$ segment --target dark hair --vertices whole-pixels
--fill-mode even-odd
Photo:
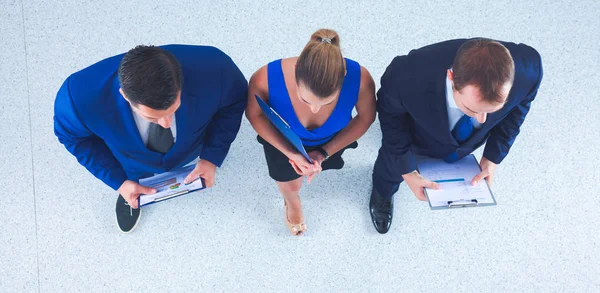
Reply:
[[[453,69],[454,76],[453,81],[455,89],[459,91],[467,85],[471,85],[479,89],[481,95],[484,101],[492,103],[504,103],[506,98],[502,94],[503,86],[508,83],[512,85],[515,71],[514,62],[508,49],[498,42],[487,39],[481,38],[466,41],[458,50],[454,60]]]
[[[295,71],[295,77],[297,83],[303,82],[315,95],[321,98],[325,98],[331,96],[336,90],[340,89],[343,83],[345,75],[345,64],[341,53],[339,36],[335,31],[328,29],[320,29],[313,34],[297,60]]]
[[[141,45],[132,49],[124,55],[120,63],[118,71],[118,75],[121,87],[127,98],[131,102],[135,104],[140,104],[156,110],[164,110],[169,108],[175,101],[182,88],[183,77],[181,67],[175,56],[171,53],[161,48],[153,46],[145,46]]]

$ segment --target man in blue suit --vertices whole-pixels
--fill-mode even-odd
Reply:
[[[393,196],[397,191],[400,183],[405,181],[418,200],[426,200],[424,188],[440,188],[438,184],[424,179],[416,170],[415,156],[419,155],[443,159],[449,162],[454,162],[466,156],[486,142],[486,146],[480,164],[483,171],[470,182],[475,184],[484,179],[492,183],[497,165],[506,157],[514,141],[535,97],[542,78],[541,56],[534,49],[526,45],[478,38],[452,40],[431,45],[412,51],[407,55],[396,57],[388,67],[381,80],[377,106],[383,136],[382,143],[373,171],[373,186],[370,202],[370,211],[373,223],[377,231],[383,235],[389,230],[393,215]]]
[[[55,103],[54,130],[59,140],[89,172],[119,193],[116,205],[116,215],[119,228],[126,233],[132,231],[138,223],[141,211],[138,207],[138,195],[156,193],[154,189],[139,185],[139,179],[168,171],[192,163],[197,164],[185,181],[190,182],[202,176],[208,188],[214,184],[216,168],[222,164],[239,129],[247,98],[247,81],[230,57],[214,47],[183,45],[168,45],[163,47],[139,46],[126,53],[103,60],[68,77],[58,92]]]

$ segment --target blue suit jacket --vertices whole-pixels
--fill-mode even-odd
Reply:
[[[99,62],[68,77],[58,92],[55,103],[54,130],[59,140],[77,159],[86,168],[95,176],[114,189],[117,190],[125,180],[137,180],[147,173],[162,173],[181,166],[199,157],[220,166],[228,152],[230,145],[236,137],[247,101],[247,81],[230,57],[214,47],[183,45],[168,45],[161,48],[173,53],[181,64],[183,73],[183,85],[181,97],[181,105],[176,112],[177,140],[171,149],[165,154],[154,152],[146,148],[140,136],[129,103],[120,95],[117,71],[122,55],[115,56]]]
[[[506,42],[500,42],[510,51],[515,64],[515,74],[514,83],[505,106],[500,110],[487,116],[487,121],[466,142],[459,144],[453,137],[450,131],[446,102],[446,71],[452,66],[457,50],[468,39],[457,39],[431,45],[411,51],[408,55],[396,57],[388,67],[381,80],[381,87],[378,93],[377,107],[383,136],[380,158],[385,164],[385,170],[379,170],[386,173],[388,179],[401,179],[401,175],[416,170],[415,153],[441,159],[456,151],[461,158],[469,154],[487,141],[483,156],[498,165],[506,156],[514,141],[535,97],[543,75],[540,55],[532,48],[526,45]]]

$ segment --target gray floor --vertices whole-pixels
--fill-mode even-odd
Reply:
[[[180,292],[191,291],[214,292],[441,292],[600,292],[600,219],[598,206],[600,105],[598,97],[600,59],[598,10],[598,1],[534,1],[475,4],[471,1],[374,1],[370,4],[353,1],[304,1],[283,5],[278,1],[246,1],[228,4],[223,1],[126,1],[54,1],[0,0],[0,185],[6,190],[0,200],[0,292]],[[138,229],[131,235],[120,234],[115,225],[113,210],[116,193],[87,173],[53,136],[53,96],[68,74],[139,44],[189,43],[215,45],[231,55],[247,77],[270,60],[298,54],[313,31],[323,26],[340,32],[344,54],[367,67],[377,81],[393,57],[423,45],[451,38],[483,36],[528,44],[538,49],[544,60],[545,77],[534,105],[508,158],[500,165],[494,190],[498,203],[497,207],[434,212],[424,203],[418,202],[404,185],[397,196],[393,229],[384,237],[373,230],[367,210],[371,169],[381,137],[376,123],[360,141],[360,150],[347,152],[345,171],[324,173],[301,192],[309,233],[301,239],[289,236],[283,222],[282,200],[267,173],[263,155],[246,120],[212,189],[146,208]]]

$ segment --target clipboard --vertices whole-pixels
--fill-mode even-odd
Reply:
[[[138,197],[138,206],[140,207],[164,201],[206,188],[205,180],[202,177],[188,184],[184,184],[184,180],[191,171],[195,168],[194,164],[176,170],[167,172],[143,179],[140,179],[139,184],[157,189],[157,193],[153,194],[143,194]]]
[[[486,180],[480,181],[477,186],[471,186],[472,179],[481,172],[481,168],[474,155],[471,154],[454,163],[448,163],[440,159],[436,159],[424,157],[417,157],[417,169],[422,176],[427,179],[438,183],[442,185],[442,190],[436,190],[425,188],[425,193],[427,197],[429,205],[432,210],[449,209],[467,207],[480,207],[497,205],[494,195]]]
[[[257,95],[254,95],[260,107],[267,117],[275,127],[294,148],[307,159],[308,162],[312,164],[312,160],[309,156],[304,147],[300,138],[291,128],[288,123],[283,120],[282,117]]]

